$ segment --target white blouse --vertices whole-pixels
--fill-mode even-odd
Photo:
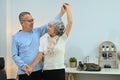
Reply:
[[[39,51],[44,53],[44,63],[43,70],[47,70],[60,69],[65,68],[64,63],[64,61],[65,47],[67,39],[67,36],[65,32],[61,37],[55,36],[57,37],[50,37],[48,33],[46,33],[46,34],[42,36],[40,40],[40,44]]]

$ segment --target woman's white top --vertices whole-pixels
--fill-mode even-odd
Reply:
[[[42,46],[39,47],[39,51],[44,53],[44,61],[43,70],[47,70],[60,69],[65,68],[64,61],[65,47],[67,39],[67,36],[65,32],[62,36],[58,37],[59,36],[54,37],[50,37],[48,33],[46,33],[46,34],[42,36],[40,40],[40,45]]]

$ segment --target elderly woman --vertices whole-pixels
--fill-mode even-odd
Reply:
[[[64,5],[63,3],[63,7],[65,10],[67,15],[67,19],[68,23],[67,22],[66,29],[62,21],[56,21],[58,20],[53,21],[48,24],[49,25],[48,28],[48,33],[47,33],[43,36],[41,37],[40,42],[41,46],[39,47],[39,51],[38,55],[32,64],[30,66],[32,71],[32,69],[44,56],[43,71],[43,79],[46,80],[65,80],[65,70],[64,61],[65,47],[68,35],[69,35],[72,25],[72,15],[71,13],[69,4],[65,3]]]

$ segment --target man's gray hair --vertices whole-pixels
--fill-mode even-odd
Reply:
[[[23,20],[23,19],[26,14],[31,15],[30,12],[21,12],[19,15],[19,21]]]
[[[56,20],[49,22],[48,25],[55,27],[56,31],[56,35],[61,36],[62,36],[65,31],[65,27],[63,22],[60,20]]]

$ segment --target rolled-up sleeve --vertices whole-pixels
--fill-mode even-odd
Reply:
[[[39,52],[44,52],[44,39],[42,37],[40,40]]]
[[[55,15],[55,20],[61,20],[61,18],[58,14],[56,17]]]

